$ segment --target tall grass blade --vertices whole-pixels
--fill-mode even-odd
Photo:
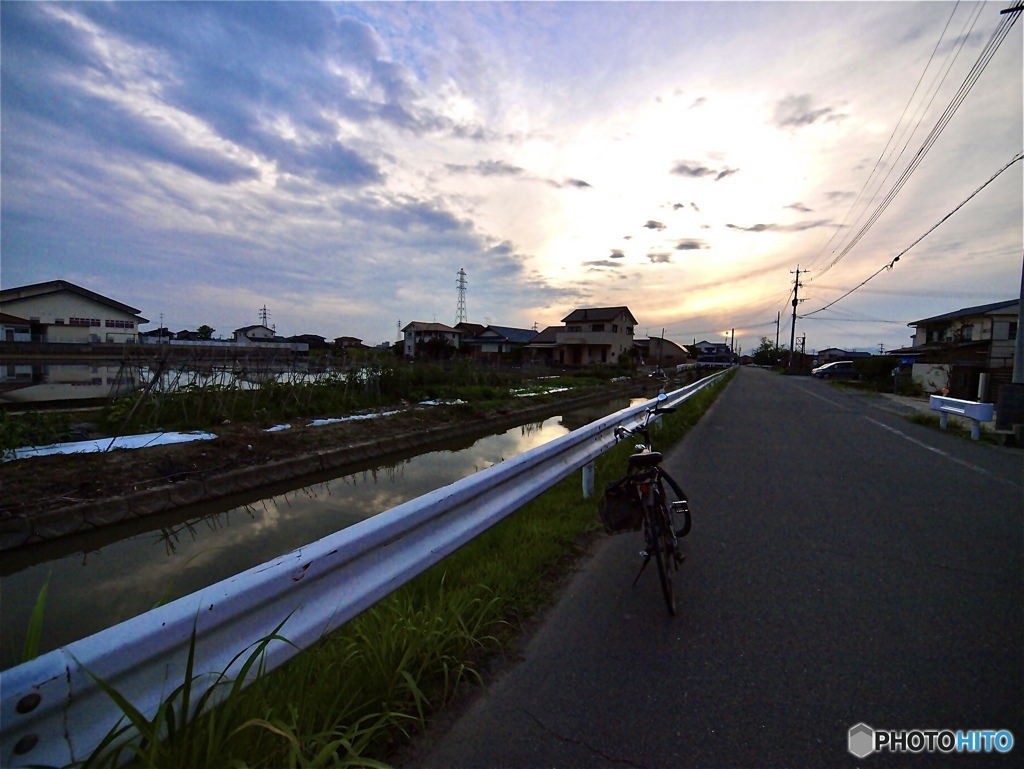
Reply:
[[[47,577],[36,599],[29,621],[22,653],[22,662],[29,662],[37,657],[42,634],[43,620],[51,571]]]

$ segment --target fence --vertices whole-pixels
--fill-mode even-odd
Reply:
[[[202,673],[192,686],[197,698],[223,673],[232,678],[241,664],[234,656],[285,623],[281,632],[293,645],[275,641],[266,648],[265,669],[271,670],[338,627],[581,467],[585,467],[614,444],[614,428],[641,414],[647,404],[621,410],[548,443],[197,592],[0,674],[0,765],[9,767],[38,765],[61,766],[87,758],[122,714],[92,679],[91,673],[116,689],[146,717],[152,717],[161,702],[184,678],[192,637],[195,633],[194,670]],[[669,394],[668,405],[677,404],[722,378],[723,371]]]

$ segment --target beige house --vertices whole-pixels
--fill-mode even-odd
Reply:
[[[0,312],[29,321],[33,340],[58,343],[135,342],[138,338],[138,326],[150,322],[139,315],[139,310],[64,280],[53,281],[0,290]]]
[[[576,309],[562,320],[564,327],[555,334],[559,365],[584,366],[600,363],[617,363],[620,357],[627,354],[634,344],[634,329],[638,322],[626,306]]]

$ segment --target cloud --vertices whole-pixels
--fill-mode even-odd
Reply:
[[[812,97],[806,94],[798,96],[791,95],[776,104],[774,117],[774,121],[777,126],[785,128],[793,127],[797,128],[811,125],[822,120],[826,122],[832,122],[841,120],[846,116],[835,113],[831,107],[812,109]]]
[[[784,208],[791,209],[795,210],[802,213],[808,213],[813,210],[798,202],[784,206]]]
[[[681,203],[677,203],[672,206],[673,210],[678,210],[682,208],[686,208],[686,204]]]
[[[574,187],[578,189],[585,189],[594,185],[581,179],[565,179],[565,181],[552,181],[551,184],[557,187]]]
[[[851,192],[837,191],[831,191],[826,193],[826,196],[831,203],[837,203],[855,197],[855,193]]]
[[[714,169],[695,161],[680,161],[671,169],[670,173],[691,178],[695,178],[714,177],[714,181],[719,181],[737,173],[739,169],[728,168]]]
[[[796,223],[787,225],[779,224],[756,224],[749,227],[745,227],[733,224],[726,224],[726,228],[746,232],[798,232],[820,227],[825,227],[833,225],[830,220],[816,220],[818,221]]]
[[[675,250],[700,250],[710,248],[706,242],[706,241],[695,239],[683,239],[678,241]]]
[[[582,261],[583,266],[591,267],[593,269],[610,268],[614,268],[616,269],[621,268],[621,264],[611,259],[606,259],[602,260]]]
[[[459,173],[474,174],[482,176],[515,176],[520,175],[525,171],[521,167],[515,166],[504,161],[485,160],[487,161],[480,161],[473,166],[453,164],[447,164],[446,168],[455,173]]]
[[[667,263],[671,263],[672,255],[669,253],[660,252],[656,253],[647,253],[646,256],[652,264]]]
[[[697,97],[690,106],[689,109],[693,109],[704,105],[707,101],[706,97]]]
[[[653,230],[661,231],[666,229],[666,225],[660,222],[653,220],[648,220],[642,227]]]
[[[621,259],[625,257],[625,253],[619,249],[612,249],[610,254],[610,258],[615,259]]]

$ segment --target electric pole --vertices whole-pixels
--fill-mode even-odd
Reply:
[[[795,335],[795,327],[797,315],[797,309],[799,301],[798,294],[798,290],[801,285],[799,279],[800,273],[807,273],[807,270],[800,270],[798,265],[795,275],[792,305],[792,321],[790,347],[789,365],[788,367],[791,371],[793,366]],[[792,270],[790,274],[795,274]]]
[[[777,351],[779,344],[780,322],[781,317],[781,313],[779,310],[777,313],[776,328],[776,332],[775,347]]]

